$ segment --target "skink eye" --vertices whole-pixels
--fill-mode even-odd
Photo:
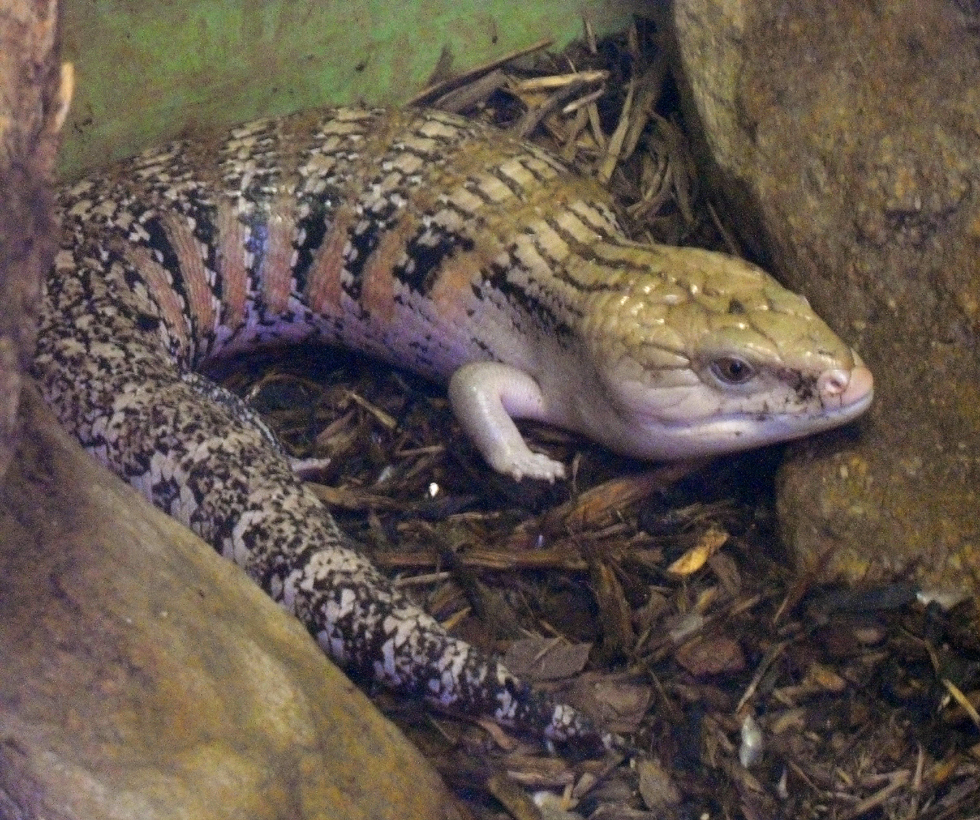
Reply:
[[[745,383],[755,376],[756,370],[751,364],[740,358],[729,356],[724,356],[713,360],[710,366],[712,373],[722,382],[735,385]]]

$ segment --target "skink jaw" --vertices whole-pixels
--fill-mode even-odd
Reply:
[[[616,369],[601,375],[604,391],[579,390],[568,401],[581,407],[577,423],[566,424],[620,453],[637,458],[661,461],[724,454],[795,439],[849,423],[868,410],[874,395],[874,377],[858,356],[843,347],[836,360],[823,359],[823,368],[814,368],[813,355],[801,356],[791,369],[781,360],[771,364],[759,355],[752,359],[752,349],[733,348],[729,356],[739,355],[752,365],[753,375],[743,381],[724,382],[709,365],[686,371],[686,378],[680,378],[681,369],[668,371],[667,383],[636,379],[640,366],[625,367],[621,359]]]

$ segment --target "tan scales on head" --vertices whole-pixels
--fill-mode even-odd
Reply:
[[[753,360],[791,369],[815,370],[833,366],[851,368],[855,362],[850,348],[812,311],[805,299],[783,288],[772,277],[751,264],[712,252],[636,246],[630,256],[631,268],[609,271],[608,288],[598,289],[588,297],[589,306],[581,323],[582,338],[598,358],[614,353],[630,358],[650,372],[651,382],[668,376],[654,371],[696,367],[719,353],[740,351]],[[649,260],[645,273],[635,266]]]

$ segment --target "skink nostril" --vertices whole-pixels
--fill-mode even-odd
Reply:
[[[824,373],[819,377],[817,383],[820,393],[824,395],[837,396],[842,394],[847,389],[850,379],[850,374],[842,370],[833,370]]]

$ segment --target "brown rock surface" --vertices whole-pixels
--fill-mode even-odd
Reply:
[[[714,182],[744,219],[741,233],[780,278],[808,296],[820,314],[861,352],[876,375],[876,403],[857,429],[825,436],[796,445],[781,473],[780,511],[784,534],[805,567],[852,580],[908,573],[926,586],[980,593],[980,356],[980,83],[980,17],[974,5],[941,0],[902,0],[881,4],[802,0],[677,0],[673,13],[677,45],[706,146],[714,164]]]
[[[6,470],[16,446],[16,419],[23,374],[33,356],[36,318],[41,278],[53,261],[56,243],[51,187],[58,136],[70,91],[69,75],[60,73],[58,61],[57,3],[14,1],[0,3],[0,377],[0,480]]]
[[[241,572],[92,461],[63,433],[32,391],[25,391],[22,415],[25,434],[0,499],[0,817],[65,819],[244,818],[338,818],[448,818],[457,816],[439,779],[411,746],[322,654],[298,623],[284,614]]]

